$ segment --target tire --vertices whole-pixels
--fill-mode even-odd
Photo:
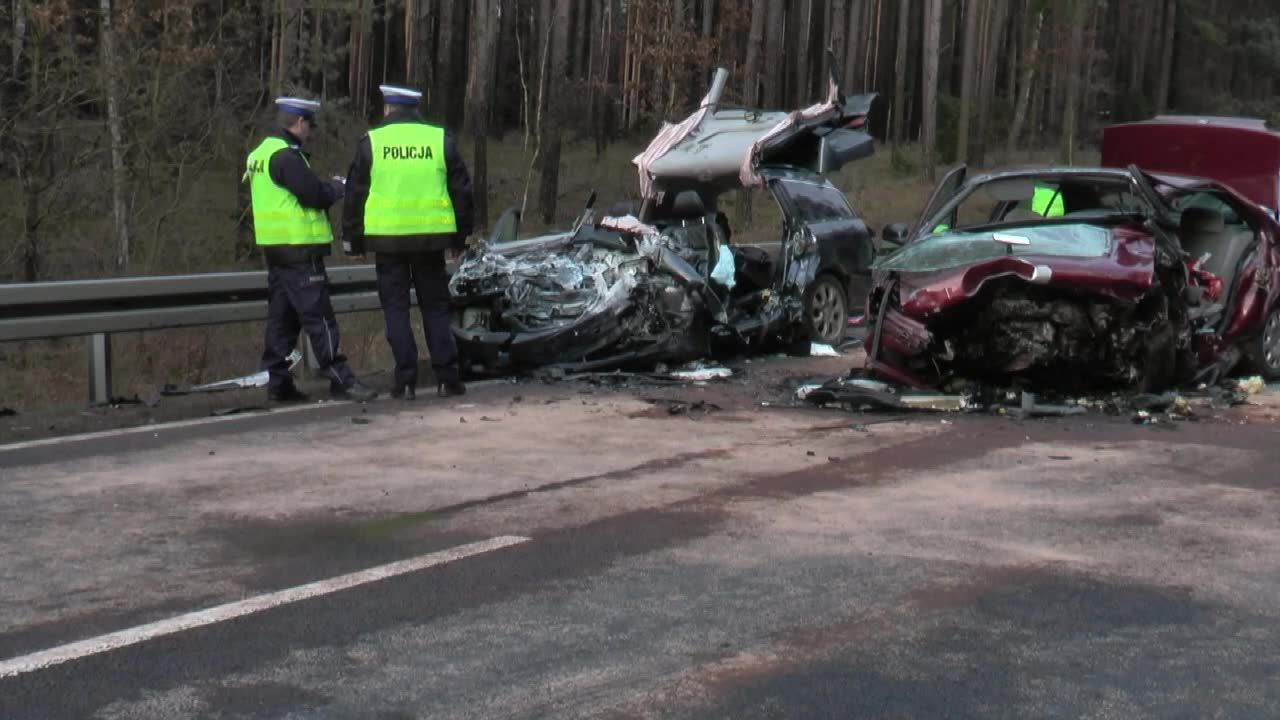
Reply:
[[[812,342],[834,346],[840,343],[846,334],[848,319],[848,298],[842,283],[832,274],[822,274],[805,291],[805,312],[809,338]]]
[[[1250,342],[1249,353],[1255,370],[1269,382],[1280,380],[1280,304],[1276,304],[1268,314],[1262,330],[1257,338]]]

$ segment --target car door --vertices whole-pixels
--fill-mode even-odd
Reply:
[[[819,259],[817,273],[833,273],[846,285],[868,278],[874,255],[871,231],[849,202],[846,196],[823,176],[805,171],[788,169],[771,171],[766,174],[770,187],[784,213],[786,227],[782,252],[788,252],[793,238],[807,236],[815,242]]]
[[[954,218],[933,218],[937,213],[950,201],[956,196],[963,187],[967,177],[967,165],[959,165],[948,172],[935,187],[926,203],[920,216],[907,235],[911,242],[933,232],[943,225],[949,226],[954,224]]]

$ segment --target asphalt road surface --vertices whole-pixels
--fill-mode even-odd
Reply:
[[[0,718],[775,718],[1280,717],[1280,445],[1274,393],[1250,407],[1204,414],[1200,421],[1144,426],[1108,416],[1024,421],[986,415],[866,415],[786,407],[789,382],[849,368],[850,358],[756,362],[734,381],[700,387],[490,384],[457,401],[324,405],[288,412],[0,447]]]

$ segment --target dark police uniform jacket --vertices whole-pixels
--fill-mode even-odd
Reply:
[[[343,241],[348,253],[358,255],[366,252],[404,254],[462,248],[465,240],[474,230],[474,207],[471,180],[460,150],[452,133],[444,131],[444,149],[447,174],[447,189],[453,208],[457,230],[456,234],[439,234],[365,237],[364,228],[364,212],[371,181],[372,152],[370,138],[366,135],[361,138],[347,177],[343,219]],[[414,111],[397,109],[385,118],[383,125],[395,123],[425,123]]]

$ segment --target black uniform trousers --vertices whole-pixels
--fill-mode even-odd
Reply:
[[[273,390],[289,387],[293,382],[287,359],[294,349],[300,330],[307,333],[323,376],[329,378],[332,389],[349,386],[356,380],[344,357],[339,351],[339,331],[330,299],[327,275],[322,257],[316,256],[307,262],[296,264],[268,263],[268,314],[261,368],[270,372],[269,388]]]
[[[443,251],[425,251],[412,253],[376,253],[376,270],[379,296],[386,322],[386,335],[395,359],[394,379],[397,386],[417,386],[418,354],[410,319],[410,291],[415,289],[424,327],[424,334],[437,382],[454,382],[459,379],[457,349],[450,325],[448,279]]]

